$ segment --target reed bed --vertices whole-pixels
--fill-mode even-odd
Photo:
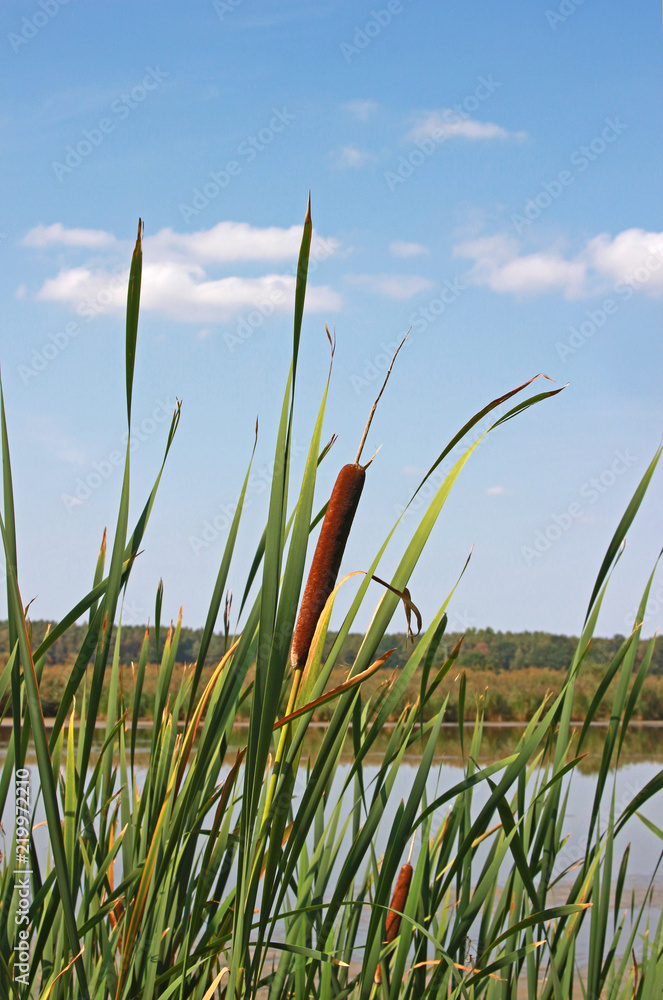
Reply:
[[[15,725],[0,778],[0,803],[6,830],[0,886],[0,990],[3,996],[63,1000],[212,1000],[216,998],[488,998],[651,998],[663,993],[663,918],[656,919],[654,879],[639,897],[629,890],[629,849],[616,854],[616,838],[630,824],[643,824],[658,838],[663,834],[642,811],[662,791],[663,771],[624,802],[615,795],[615,770],[656,641],[634,671],[640,627],[653,576],[646,583],[634,627],[608,666],[576,733],[572,724],[574,696],[612,569],[661,455],[658,450],[616,529],[589,601],[582,634],[559,691],[542,699],[508,755],[479,766],[484,735],[481,706],[466,734],[467,682],[457,682],[458,745],[466,763],[461,781],[430,793],[436,749],[450,696],[435,700],[457,665],[458,645],[441,666],[432,664],[445,631],[451,592],[413,642],[408,661],[385,685],[367,686],[387,658],[377,648],[403,603],[413,613],[407,584],[455,481],[479,442],[471,438],[478,421],[495,414],[488,435],[561,390],[549,388],[521,398],[533,379],[481,408],[440,452],[415,494],[452,450],[457,460],[412,530],[395,572],[381,593],[356,658],[342,679],[333,677],[341,648],[361,607],[374,598],[369,586],[395,533],[395,524],[366,573],[354,578],[356,594],[328,654],[323,651],[339,583],[338,539],[330,569],[318,560],[317,606],[301,627],[307,634],[291,655],[311,535],[329,509],[314,510],[317,467],[330,454],[321,437],[329,382],[325,385],[302,479],[293,491],[289,459],[311,233],[310,210],[306,215],[297,273],[292,360],[277,430],[268,518],[243,586],[236,631],[225,603],[225,654],[210,675],[202,670],[227,591],[250,470],[249,466],[214,586],[198,658],[170,691],[182,618],[163,635],[160,628],[161,590],[156,597],[156,642],[161,651],[147,769],[138,766],[140,696],[154,636],[146,635],[139,661],[132,665],[132,699],[128,701],[122,665],[121,603],[156,497],[163,467],[132,531],[129,527],[130,461],[127,453],[117,524],[100,549],[90,590],[39,644],[34,644],[19,588],[11,467],[4,400],[1,409],[4,507],[1,525],[7,566],[10,657],[0,679],[0,698],[8,694]],[[592,723],[608,691],[612,699],[582,856],[569,866],[564,848],[573,773],[582,765]],[[40,691],[45,656],[52,643],[85,614],[88,627],[50,730],[45,727]],[[126,406],[130,427],[142,264],[142,228],[140,224],[128,287],[126,338]],[[29,753],[36,756],[29,823],[11,827],[11,803]],[[311,759],[303,746],[313,714],[324,704],[330,716]],[[408,795],[393,803],[399,767],[415,753],[418,764]],[[342,516],[345,538],[359,501],[358,456]],[[35,814],[38,802],[46,817],[50,850],[40,859]],[[107,715],[100,749],[94,735],[106,686]],[[15,889],[17,864],[29,857],[26,893]],[[249,710],[242,746],[233,743],[233,724]],[[165,463],[181,417],[177,406],[165,444]]]

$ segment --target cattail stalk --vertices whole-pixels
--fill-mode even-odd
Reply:
[[[291,665],[296,672],[301,672],[304,668],[317,623],[324,606],[336,583],[341,562],[365,481],[365,473],[372,459],[362,467],[360,460],[364,445],[379,401],[389,378],[395,360],[408,335],[406,334],[394,355],[382,386],[370,412],[354,463],[346,465],[340,470],[329,501],[301,603],[299,614],[293,635],[291,651]]]
[[[409,333],[409,329],[395,352],[380,391],[371,409],[354,463],[343,466],[339,473],[330,497],[302,598],[291,645],[290,661],[294,672],[292,685],[285,715],[290,715],[295,709],[302,678],[318,621],[328,599],[336,584],[341,562],[365,481],[366,470],[373,459],[361,466],[360,459],[377,405],[389,378],[395,360]],[[278,769],[289,741],[289,723],[282,730],[275,758],[275,765],[268,788],[263,816],[263,829],[266,823],[276,788]],[[327,336],[331,339],[327,328]]]

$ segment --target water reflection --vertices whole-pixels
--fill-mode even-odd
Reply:
[[[628,728],[619,761],[620,768],[637,763],[649,763],[663,766],[663,723],[632,723]],[[485,724],[477,763],[484,766],[512,754],[525,730],[524,724]],[[457,724],[449,724],[442,727],[435,755],[436,762],[462,767],[468,756],[473,726],[466,726],[464,732],[464,754],[462,754]],[[584,756],[575,770],[584,775],[596,774],[599,769],[607,727],[603,725],[592,725],[585,739],[582,752]],[[304,745],[303,758],[310,756],[313,762],[316,758],[322,745],[326,730],[325,723],[312,723],[309,728]],[[136,764],[142,768],[148,765],[152,723],[145,722],[139,731],[136,749]],[[388,724],[378,737],[366,759],[367,763],[375,764],[381,761],[393,728]],[[229,747],[229,754],[246,745],[248,726],[233,727]],[[5,751],[11,737],[11,728],[3,725],[0,731],[0,764],[4,763]],[[350,730],[340,762],[348,763],[353,759],[351,734]],[[418,760],[420,742],[414,742],[403,760],[411,764]],[[94,749],[98,752],[103,742],[104,729],[100,727]],[[27,764],[36,764],[34,747],[30,746],[27,757]],[[582,726],[578,722],[575,727],[576,744]],[[92,766],[96,759],[93,753]]]

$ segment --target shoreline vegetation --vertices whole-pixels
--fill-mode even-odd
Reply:
[[[644,721],[630,719],[619,761],[620,769],[635,763],[652,763],[660,767],[663,757],[663,721]],[[515,752],[526,728],[526,722],[491,722],[484,719],[481,723],[482,736],[475,763],[481,767],[490,766]],[[476,719],[464,718],[462,725],[465,737],[464,747],[459,746],[459,720],[441,723],[432,759],[435,765],[467,766],[471,742],[477,725]],[[583,741],[582,757],[576,765],[578,773],[585,775],[599,774],[609,720],[593,720]],[[150,767],[150,747],[154,721],[151,717],[135,721],[135,767]],[[304,744],[305,760],[312,765],[317,761],[331,723],[327,720],[309,723]],[[384,722],[381,732],[366,757],[366,763],[379,766],[391,738],[398,727],[398,722]],[[235,719],[227,737],[230,754],[241,753],[247,742],[250,720]],[[98,761],[108,722],[106,717],[99,715],[95,721],[95,730],[90,761],[90,770]],[[0,765],[4,759],[12,737],[12,718],[0,719]],[[353,765],[353,727],[350,721],[339,759],[340,764]],[[401,761],[415,767],[421,759],[421,740],[412,742]],[[582,726],[576,721],[571,730],[571,748],[576,748]],[[38,764],[34,748],[29,744],[24,762],[25,766]],[[74,734],[81,735],[80,717],[74,717],[72,726]],[[44,721],[47,732],[52,732],[56,719],[47,716]],[[180,719],[176,732],[183,734],[186,730],[185,721]]]
[[[470,629],[465,633],[445,633],[431,668],[439,669],[462,637],[463,641],[456,663],[425,708],[424,719],[433,718],[449,695],[444,721],[451,724],[457,722],[460,679],[465,674],[465,711],[481,707],[484,720],[495,724],[529,722],[548,692],[554,697],[560,693],[578,638],[540,632],[504,633],[490,629]],[[45,716],[56,715],[86,629],[77,625],[50,647],[39,687]],[[584,669],[575,686],[572,720],[582,722],[611,661],[625,638],[620,635],[610,638],[595,637],[586,656]],[[663,644],[656,645],[650,668],[636,700],[632,720],[640,722],[663,721]],[[395,647],[388,662],[364,683],[367,697],[393,682],[413,651],[413,644],[403,632],[384,636],[378,648],[378,656]],[[133,712],[134,686],[131,663],[138,663],[146,628],[142,626],[123,626],[121,649],[122,690],[127,705]],[[203,630],[182,628],[169,689],[173,699],[179,689],[185,666],[196,662]],[[145,669],[138,718],[152,720],[160,668],[154,657],[154,637],[151,629],[151,654]],[[364,636],[353,632],[347,636],[330,679],[330,688],[340,684],[347,678]],[[200,677],[204,686],[224,653],[224,635],[215,633]],[[395,707],[388,721],[395,722],[406,703],[414,704],[421,691],[422,668],[417,669],[407,686],[402,703]],[[614,679],[604,694],[596,712],[595,721],[608,721],[618,679]],[[325,723],[333,716],[334,705],[327,702],[314,711],[313,722]],[[7,625],[0,622],[0,668],[7,662]],[[32,625],[35,643],[43,641],[49,622],[36,620]],[[649,643],[642,639],[635,658],[633,676],[634,680]],[[100,714],[106,714],[110,681],[105,682],[100,703]],[[250,701],[239,707],[238,724],[249,718]],[[336,634],[327,636],[323,658],[331,651]],[[253,683],[255,666],[247,673],[246,685]],[[88,668],[88,685],[92,678],[92,664]]]

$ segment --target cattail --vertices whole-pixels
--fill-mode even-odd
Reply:
[[[401,918],[401,914],[405,907],[413,872],[412,864],[406,863],[402,868],[395,886],[386,920],[386,943],[390,943],[397,936],[400,926]]]
[[[413,872],[412,864],[406,863],[401,869],[393,892],[389,910],[386,919],[386,944],[391,943],[398,934],[401,921],[401,914],[405,907]],[[377,985],[381,982],[381,966],[377,965],[374,981]]]
[[[295,669],[305,664],[317,623],[327,600],[335,585],[343,555],[365,481],[365,467],[357,463],[346,465],[341,469],[330,497],[302,599],[299,614],[292,641],[291,662]]]
[[[291,665],[296,670],[303,670],[318,621],[327,600],[335,586],[342,558],[364,485],[366,470],[372,460],[362,466],[359,461],[377,405],[387,382],[396,357],[406,339],[407,333],[395,353],[379,394],[371,410],[354,463],[346,465],[340,470],[329,501],[304,592],[291,646]]]

